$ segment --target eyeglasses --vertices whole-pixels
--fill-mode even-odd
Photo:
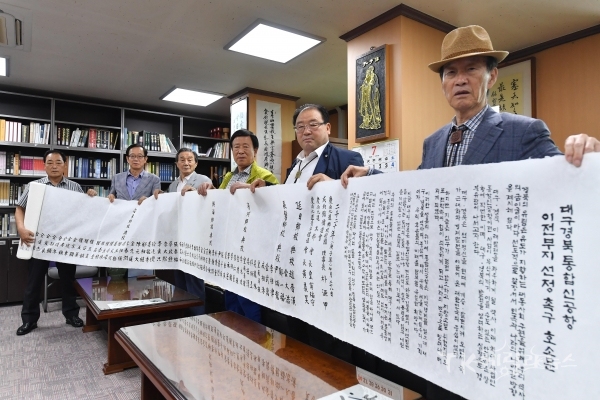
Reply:
[[[128,155],[127,157],[130,159],[142,159],[146,157],[147,156],[141,155]]]
[[[303,133],[306,129],[310,129],[310,131],[314,131],[322,125],[326,124],[326,122],[312,122],[306,125],[295,126],[294,129],[296,133]]]

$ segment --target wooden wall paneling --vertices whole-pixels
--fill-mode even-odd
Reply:
[[[421,164],[423,140],[435,131],[450,121],[454,114],[443,94],[439,75],[433,72],[428,68],[428,64],[438,61],[440,57],[441,44],[446,33],[406,17],[401,16],[401,28],[402,54],[400,58],[401,66],[402,93],[400,107],[402,112],[401,129],[400,170],[414,170]]]
[[[537,117],[545,121],[550,129],[553,139],[560,149],[564,152],[564,142],[569,135],[583,132],[600,139],[600,120],[597,109],[600,102],[600,92],[597,85],[598,65],[600,65],[600,33],[582,39],[545,50],[535,54],[536,60]]]

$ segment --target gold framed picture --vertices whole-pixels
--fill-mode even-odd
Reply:
[[[355,141],[359,143],[389,138],[389,84],[388,73],[389,69],[388,62],[388,45],[381,45],[360,56],[356,61],[356,128]]]

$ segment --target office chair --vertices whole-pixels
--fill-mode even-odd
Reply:
[[[54,281],[48,284],[48,276],[54,280],[60,279],[57,267],[52,263],[45,277],[44,291],[43,302],[43,308],[44,312],[47,312],[48,296],[48,289],[54,282]],[[98,267],[93,267],[77,265],[75,275],[75,279],[92,277],[98,274]]]

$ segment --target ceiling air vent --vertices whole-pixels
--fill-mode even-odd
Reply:
[[[11,47],[22,46],[22,20],[16,18],[13,14],[0,10],[0,44]]]
[[[33,16],[31,10],[8,4],[0,3],[0,49],[4,48],[9,51],[13,49],[27,52],[31,51],[32,35],[32,26]]]

